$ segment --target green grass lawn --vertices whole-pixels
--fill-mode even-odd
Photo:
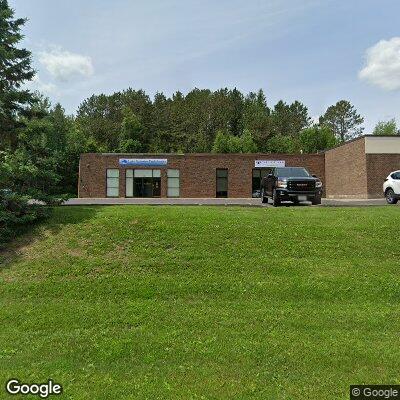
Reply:
[[[8,398],[3,389],[7,378],[16,377],[26,382],[54,380],[63,385],[65,399],[349,399],[349,384],[366,383],[400,383],[400,242],[398,234],[400,216],[398,207],[336,208],[291,207],[282,208],[113,206],[109,207],[64,207],[55,209],[52,219],[36,229],[33,241],[23,240],[18,255],[2,254],[0,273],[0,398]]]

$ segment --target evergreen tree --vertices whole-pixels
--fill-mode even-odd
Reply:
[[[57,173],[57,160],[49,145],[49,138],[52,134],[52,126],[48,119],[43,118],[39,119],[34,118],[30,120],[25,121],[25,126],[18,130],[18,147],[13,151],[7,151],[3,153],[3,158],[1,164],[1,180],[5,187],[17,193],[21,194],[28,195],[35,199],[45,199],[48,194],[53,194],[54,190],[61,178]]]
[[[78,129],[87,137],[95,141],[99,147],[103,147],[109,151],[115,151],[119,145],[119,137],[123,116],[121,100],[121,93],[118,92],[108,96],[104,94],[94,95],[82,102],[79,107],[77,113],[76,121]]]
[[[171,130],[171,119],[170,117],[171,99],[167,99],[165,95],[161,92],[157,92],[154,97],[152,115],[152,121],[150,129],[152,130],[153,134],[153,141],[149,145],[149,150],[152,152],[167,152],[168,150],[166,145],[167,143],[166,138]]]
[[[0,124],[1,128],[0,137],[0,147],[5,148],[10,147],[15,150],[17,143],[16,128],[20,127],[19,116],[24,114],[28,106],[32,104],[33,100],[32,94],[27,90],[20,88],[23,83],[32,79],[35,73],[31,66],[31,53],[26,49],[17,47],[23,37],[21,30],[27,19],[20,18],[14,19],[14,12],[9,6],[7,0],[0,0]]]
[[[122,123],[118,149],[119,152],[140,152],[142,147],[141,142],[143,133],[143,129],[141,124],[139,120],[135,114],[129,108],[125,108],[123,112],[124,116]]]
[[[228,124],[229,130],[231,134],[235,136],[239,136],[243,131],[243,120],[244,102],[242,93],[238,89],[234,88],[229,94],[230,108],[230,114]]]
[[[342,142],[361,135],[364,129],[361,125],[364,121],[364,118],[359,115],[353,105],[349,101],[341,100],[327,109],[324,115],[320,117],[319,121],[320,125],[328,126],[334,133],[338,139]]]
[[[274,108],[271,113],[271,131],[273,135],[297,137],[302,129],[306,128],[310,125],[311,119],[309,116],[307,107],[300,102],[296,101],[289,105],[281,100],[274,106]]]
[[[51,123],[53,128],[51,137],[49,139],[50,143],[50,147],[55,151],[60,152],[64,152],[66,147],[68,131],[72,129],[73,119],[65,115],[65,111],[59,102],[49,112],[48,118]]]
[[[306,128],[310,126],[311,120],[308,114],[308,109],[305,105],[300,102],[296,100],[289,106],[290,114],[290,128],[288,134],[293,137],[297,137],[301,131],[301,130]]]
[[[87,152],[87,148],[78,137],[72,136],[72,134],[75,130],[75,121],[73,117],[66,115],[62,106],[58,103],[51,109],[47,118],[52,127],[49,139],[49,145],[52,150],[52,154],[56,161],[56,173],[62,178],[54,189],[53,193],[66,193],[75,194],[77,190],[77,184],[80,154]]]
[[[248,130],[252,132],[254,141],[260,150],[265,150],[266,143],[271,134],[270,127],[270,111],[267,105],[265,96],[261,88],[257,93],[251,92],[246,96],[244,104],[244,113],[243,117],[244,123],[244,130]]]

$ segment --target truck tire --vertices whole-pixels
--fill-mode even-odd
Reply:
[[[321,203],[321,196],[315,196],[312,200],[312,205],[320,205]]]
[[[267,202],[268,204],[268,198],[265,196],[264,189],[261,190],[261,195],[262,203],[266,204]]]
[[[278,195],[277,194],[276,190],[274,188],[273,193],[273,206],[276,207],[280,206],[281,205],[281,201]]]
[[[386,190],[385,195],[386,200],[388,204],[395,204],[399,201],[398,200],[395,196],[394,190],[390,188]]]

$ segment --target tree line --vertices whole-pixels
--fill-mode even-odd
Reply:
[[[179,91],[168,97],[162,93],[156,93],[153,99],[142,90],[130,89],[109,95],[94,95],[82,102],[77,111],[75,122],[81,134],[92,141],[100,151],[131,152],[276,152],[286,153],[303,152],[307,153],[320,151],[333,146],[337,143],[361,134],[363,119],[348,101],[343,100],[328,108],[325,114],[321,116],[318,122],[313,121],[306,106],[298,100],[290,104],[281,100],[272,107],[268,106],[266,97],[262,89],[257,92],[243,93],[236,88],[232,89],[224,88],[215,91],[195,88],[185,95]]]
[[[195,88],[185,95],[179,91],[170,96],[160,92],[151,97],[142,90],[129,89],[108,95],[93,95],[82,102],[75,115],[67,115],[61,104],[52,105],[48,99],[40,93],[27,90],[25,84],[34,78],[30,51],[19,46],[23,36],[21,31],[27,19],[15,17],[6,0],[0,0],[0,229],[3,236],[12,235],[14,225],[27,220],[31,221],[44,213],[30,204],[28,199],[40,199],[47,203],[60,199],[61,194],[76,194],[77,189],[79,157],[81,153],[94,152],[127,152],[177,153],[194,152],[236,153],[244,152],[311,153],[321,151],[359,135],[363,132],[363,118],[349,101],[341,100],[329,107],[317,121],[312,119],[306,106],[300,100],[289,103],[281,100],[271,106],[262,88],[256,92],[244,93],[237,89],[222,88],[214,91]],[[377,124],[374,134],[399,134],[395,120]]]

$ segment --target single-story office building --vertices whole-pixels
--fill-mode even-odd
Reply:
[[[400,170],[400,136],[367,136],[360,137],[319,154],[276,154],[272,153],[240,154],[139,154],[91,153],[81,155],[79,169],[78,197],[83,198],[128,197],[164,197],[205,198],[226,197],[241,198],[258,197],[262,178],[275,166],[301,166],[307,168],[311,174],[317,175],[323,183],[325,196],[329,198],[371,198],[382,197],[382,185],[384,180],[391,171]]]

